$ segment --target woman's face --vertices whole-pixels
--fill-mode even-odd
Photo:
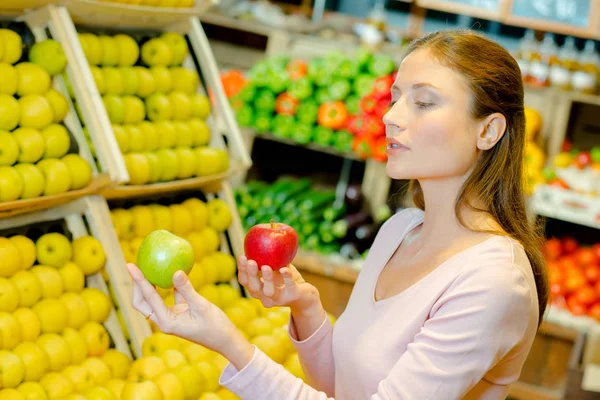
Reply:
[[[465,176],[474,164],[478,155],[477,141],[480,124],[473,120],[470,113],[471,94],[463,77],[450,68],[442,65],[433,57],[427,49],[421,49],[412,53],[404,59],[400,66],[392,91],[393,106],[383,118],[386,128],[388,158],[386,172],[392,179],[440,179]]]

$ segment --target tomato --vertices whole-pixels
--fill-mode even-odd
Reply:
[[[578,248],[579,247],[577,242],[574,238],[570,237],[564,237],[562,241],[562,247],[565,254],[570,254],[575,252]]]
[[[548,268],[548,275],[550,284],[555,283],[562,283],[564,282],[565,274],[562,269],[554,268]]]
[[[580,267],[574,257],[570,256],[566,256],[560,259],[562,267],[565,272],[574,270],[576,271],[580,270]]]
[[[591,264],[586,267],[584,271],[584,274],[588,282],[593,285],[599,281],[600,281],[600,265],[596,264]]]
[[[301,60],[293,60],[287,65],[286,70],[288,71],[291,80],[297,80],[302,78],[307,75],[308,69],[308,65],[305,61]]]
[[[585,277],[580,274],[576,273],[567,276],[565,282],[564,286],[567,293],[572,293],[584,286],[587,284]]]
[[[564,297],[566,293],[563,285],[559,283],[551,283],[550,288],[551,295],[553,299],[559,298],[560,297]]]
[[[551,238],[545,243],[543,251],[545,256],[549,260],[554,260],[558,259],[561,255],[563,250],[562,249],[562,245],[560,240],[555,238]]]
[[[597,263],[597,260],[598,261],[594,252],[591,248],[587,247],[580,247],[575,253],[575,257],[579,264],[583,266],[588,266],[586,265]]]
[[[597,259],[600,260],[600,243],[598,243],[593,246],[592,245],[592,250],[594,253]]]
[[[590,152],[585,151],[580,153],[575,157],[575,166],[580,169],[584,169],[589,165],[590,165],[592,161]]]
[[[600,281],[599,281],[597,282],[596,282],[595,286],[594,286],[597,297],[600,298]]]
[[[567,300],[567,307],[572,314],[576,316],[579,316],[584,315],[588,312],[586,306],[579,302],[574,296],[570,296]]]
[[[589,309],[588,314],[591,317],[596,319],[596,321],[600,322],[600,303],[596,303],[598,304],[595,304]]]
[[[592,305],[596,301],[597,297],[594,288],[591,286],[587,285],[578,289],[573,295],[579,302],[587,306]]]

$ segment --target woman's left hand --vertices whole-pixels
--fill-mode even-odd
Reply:
[[[253,355],[254,347],[248,343],[222,310],[211,303],[196,292],[185,273],[178,271],[173,278],[175,289],[175,306],[167,307],[153,285],[147,281],[138,267],[133,264],[128,264],[128,270],[133,279],[133,307],[156,324],[161,331],[168,334],[172,334],[199,344],[220,353],[230,360],[242,357],[245,361]],[[235,354],[224,354],[228,351]]]

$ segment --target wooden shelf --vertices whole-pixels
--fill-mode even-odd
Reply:
[[[351,261],[339,256],[327,256],[317,253],[299,250],[292,263],[297,269],[306,271],[324,276],[333,278],[343,282],[351,283],[355,283],[359,273],[363,260]]]

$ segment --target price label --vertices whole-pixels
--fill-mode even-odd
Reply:
[[[589,18],[592,0],[514,0],[512,12],[513,16],[523,17],[571,25],[582,28],[587,28],[589,24]]]

